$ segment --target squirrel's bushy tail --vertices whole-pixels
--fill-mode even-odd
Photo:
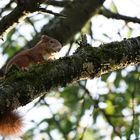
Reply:
[[[5,137],[10,136],[17,136],[21,134],[21,129],[23,126],[23,122],[22,118],[19,114],[18,112],[14,111],[6,111],[8,112],[1,113],[0,116],[0,135]]]

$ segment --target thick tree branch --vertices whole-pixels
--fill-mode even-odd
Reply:
[[[41,96],[45,92],[49,90],[54,87],[60,86],[64,86],[69,83],[83,79],[87,79],[96,77],[109,72],[116,70],[121,69],[131,64],[136,64],[140,62],[140,37],[138,37],[118,42],[114,42],[107,44],[101,45],[97,48],[92,47],[88,45],[86,46],[79,47],[75,54],[71,56],[62,58],[58,60],[50,62],[46,62],[42,64],[38,65],[34,65],[28,72],[19,71],[14,68],[8,75],[5,79],[0,81],[0,109],[1,111],[7,107],[14,108],[25,105],[37,97]]]

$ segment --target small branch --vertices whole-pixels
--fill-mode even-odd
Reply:
[[[108,123],[113,127],[113,132],[118,136],[121,138],[121,134],[116,130],[116,126],[112,123],[110,116],[109,116],[104,112],[106,111],[101,110]]]
[[[26,18],[27,22],[29,22],[31,24],[36,34],[38,33],[37,29],[35,28],[34,24],[29,17]]]
[[[45,9],[46,8],[41,8],[41,7],[35,10],[37,10],[38,11],[51,14],[57,16],[64,18],[66,18],[66,16],[62,14],[53,12],[53,11]]]
[[[136,92],[137,86],[134,82],[134,86],[133,84],[134,88],[131,94],[132,100],[132,114],[133,118],[131,124],[131,126],[128,134],[127,139],[130,139],[132,134],[133,134],[134,129],[135,125],[136,114],[135,111],[135,94]],[[140,78],[138,75],[137,80]]]
[[[130,22],[139,23],[140,25],[140,19],[135,17],[131,17],[123,15],[116,13],[114,13],[109,10],[105,8],[101,8],[103,9],[100,9],[99,14],[101,14],[108,18],[118,19],[121,20],[125,20],[126,22]]]
[[[46,4],[60,7],[63,7],[71,3],[73,1],[67,0],[63,1],[49,0],[45,2],[47,3]]]
[[[68,139],[66,135],[65,130],[63,130],[63,129],[60,122],[62,122],[57,119],[56,120],[56,116],[53,112],[51,108],[48,103],[44,100],[43,101],[44,105],[48,107],[52,116],[52,118],[58,129],[62,134],[65,139],[65,140],[69,140]]]

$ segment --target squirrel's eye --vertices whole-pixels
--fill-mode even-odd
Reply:
[[[54,41],[52,40],[50,40],[50,43],[54,43]]]

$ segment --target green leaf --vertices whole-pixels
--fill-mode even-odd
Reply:
[[[110,5],[110,8],[112,12],[117,13],[118,13],[118,10],[114,2],[112,1]]]
[[[107,107],[105,109],[106,114],[111,115],[113,115],[115,113],[115,109],[111,101],[109,100],[106,101]]]

